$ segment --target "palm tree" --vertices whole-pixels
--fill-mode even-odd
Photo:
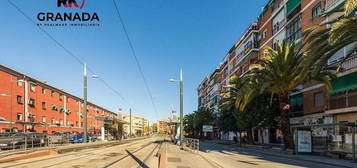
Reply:
[[[266,47],[264,51],[264,56],[255,64],[251,65],[249,71],[244,77],[250,82],[246,82],[248,96],[243,98],[238,98],[236,103],[237,107],[244,109],[254,97],[264,92],[268,92],[273,95],[277,95],[280,109],[279,125],[284,137],[284,142],[289,148],[293,148],[293,138],[290,130],[289,113],[290,106],[289,103],[289,92],[295,90],[297,86],[304,83],[309,80],[316,80],[325,83],[327,87],[331,86],[329,79],[335,76],[330,72],[323,72],[315,74],[311,73],[312,67],[305,66],[306,60],[306,56],[300,53],[300,47],[299,49],[295,47],[295,43],[288,43],[284,40],[283,43],[278,43],[276,49],[272,49],[271,47]]]
[[[344,13],[341,17],[334,20],[317,25],[305,30],[305,41],[304,45],[308,46],[306,53],[309,57],[310,66],[315,66],[315,74],[327,67],[326,64],[329,58],[331,58],[333,55],[346,46],[356,42],[357,40],[357,15],[351,14],[356,11],[357,7],[357,0],[347,0],[345,6]],[[355,54],[357,48],[353,48],[347,55],[346,59],[350,56]],[[337,13],[341,12],[341,10],[336,10],[331,13]]]

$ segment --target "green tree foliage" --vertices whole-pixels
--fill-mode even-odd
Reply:
[[[208,109],[204,108],[201,108],[197,110],[190,114],[185,115],[184,120],[184,128],[185,132],[189,133],[189,135],[193,137],[197,137],[200,135],[202,135],[202,126],[205,125],[212,125],[214,122],[216,118],[216,117],[212,111]]]
[[[316,74],[327,68],[326,64],[329,59],[340,50],[346,46],[351,44],[357,42],[357,16],[352,13],[356,12],[357,6],[357,0],[347,0],[344,11],[344,16],[341,10],[334,10],[328,14],[335,15],[341,15],[342,16],[328,22],[323,22],[322,24],[314,26],[304,31],[304,46],[306,46],[308,59],[306,59],[306,65],[312,67],[313,67],[315,75]],[[353,48],[347,55],[346,59],[355,54],[357,48]]]

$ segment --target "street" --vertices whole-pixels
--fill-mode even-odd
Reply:
[[[280,157],[275,155],[262,154],[258,151],[238,149],[234,147],[230,146],[217,144],[208,142],[201,142],[201,149],[200,149],[205,157],[213,161],[222,167],[227,168],[238,168],[236,167],[244,168],[323,168],[338,168],[335,166],[311,162],[292,159],[287,158],[282,155]]]

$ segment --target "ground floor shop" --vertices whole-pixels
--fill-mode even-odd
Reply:
[[[293,132],[294,136],[295,144],[295,149],[297,153],[310,153],[322,155],[327,155],[342,158],[353,158],[353,156],[356,151],[355,146],[357,137],[356,133],[357,119],[357,112],[347,112],[339,110],[340,111],[327,111],[323,113],[313,114],[291,119],[290,121],[292,125],[291,128]]]

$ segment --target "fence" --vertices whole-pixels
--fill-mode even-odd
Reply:
[[[30,150],[43,147],[52,147],[64,145],[72,143],[70,142],[71,138],[75,135],[57,135],[39,134],[35,133],[25,134],[20,134],[18,133],[14,134],[0,135],[0,154],[4,154],[8,152],[15,151],[23,151]]]

